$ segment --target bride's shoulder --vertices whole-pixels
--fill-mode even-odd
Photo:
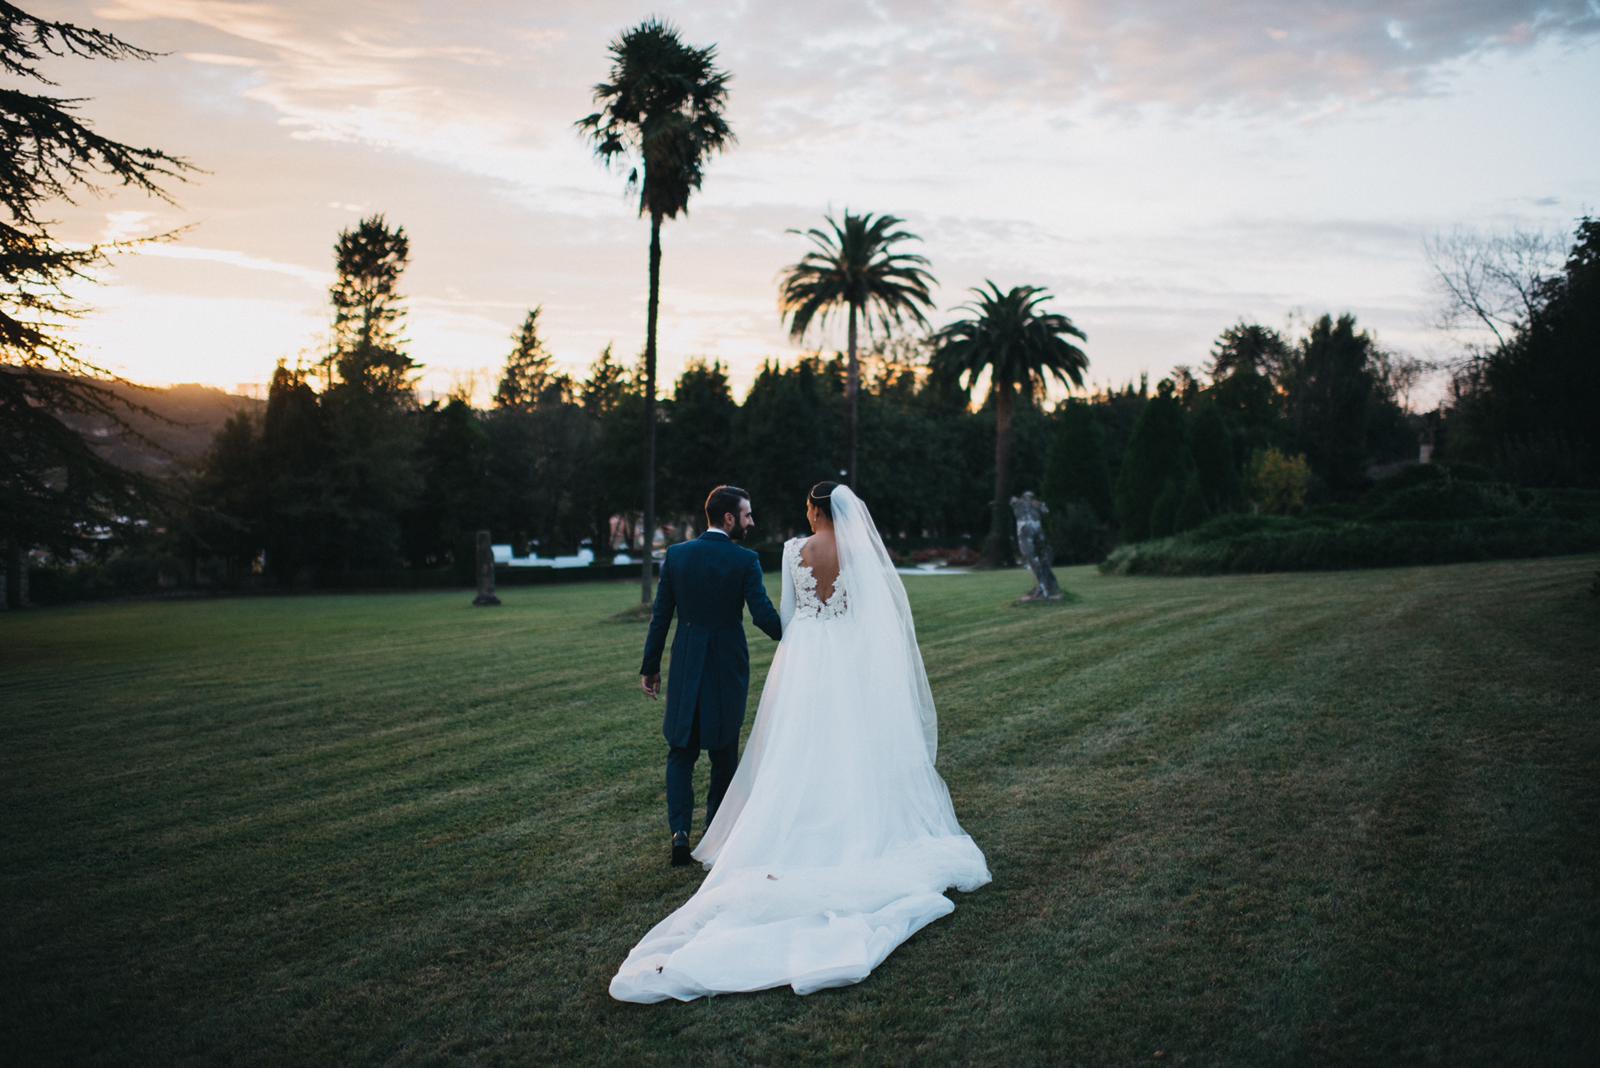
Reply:
[[[801,559],[801,550],[807,539],[804,535],[791,538],[784,542],[782,555],[785,569],[798,565]]]

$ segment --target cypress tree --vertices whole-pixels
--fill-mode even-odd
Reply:
[[[1167,537],[1176,532],[1180,500],[1180,488],[1176,477],[1169,477],[1163,482],[1162,487],[1153,504],[1150,515],[1148,537],[1153,538]]]
[[[1042,495],[1054,512],[1063,512],[1072,502],[1084,502],[1103,523],[1113,517],[1112,488],[1102,435],[1093,407],[1082,401],[1070,400],[1057,410],[1046,456]]]
[[[1196,414],[1190,427],[1189,444],[1199,493],[1205,511],[1224,511],[1236,507],[1241,494],[1240,480],[1235,466],[1231,438],[1220,411],[1215,404],[1204,404]]]
[[[1201,482],[1196,472],[1191,471],[1185,480],[1179,503],[1176,511],[1173,528],[1174,533],[1192,529],[1203,523],[1209,515],[1204,493],[1201,488]]]
[[[1153,513],[1158,500],[1171,484],[1180,482],[1186,461],[1184,437],[1184,413],[1175,395],[1175,385],[1169,380],[1163,380],[1158,386],[1156,395],[1146,405],[1135,425],[1117,482],[1117,508],[1125,541],[1139,541],[1155,535]],[[1178,488],[1174,487],[1165,526],[1169,532],[1176,512]]]

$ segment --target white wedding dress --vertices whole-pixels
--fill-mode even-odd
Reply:
[[[864,504],[845,486],[831,495],[841,570],[830,599],[822,601],[800,551],[805,539],[788,541],[783,557],[782,640],[771,665],[746,751],[714,820],[693,853],[710,871],[694,896],[650,930],[628,956],[609,986],[618,1000],[646,1003],[789,985],[799,994],[860,981],[916,930],[955,909],[945,889],[974,890],[991,880],[984,856],[956,820],[948,790],[934,767],[937,731],[933,705],[903,590]]]

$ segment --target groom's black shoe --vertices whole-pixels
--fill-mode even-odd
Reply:
[[[692,863],[691,851],[689,847],[687,834],[677,833],[672,836],[671,861],[671,866],[686,866]]]

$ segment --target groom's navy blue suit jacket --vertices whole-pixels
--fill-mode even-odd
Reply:
[[[687,747],[699,710],[699,748],[717,749],[737,742],[745,714],[749,677],[748,651],[743,624],[743,606],[748,603],[753,623],[775,640],[781,637],[781,621],[765,590],[758,554],[734,543],[720,531],[708,531],[698,539],[669,547],[662,564],[640,674],[659,674],[667,632],[676,610],[679,622],[673,641],[663,732],[670,746]]]

